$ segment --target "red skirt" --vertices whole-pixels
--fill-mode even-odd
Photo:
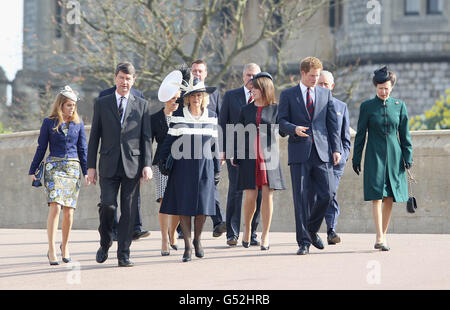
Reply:
[[[260,189],[262,188],[262,185],[268,185],[268,182],[265,162],[260,140],[259,127],[261,119],[261,112],[263,107],[258,107],[257,115],[256,117],[257,131],[257,135],[255,143],[256,145],[255,147],[256,153],[255,182],[255,186],[257,186],[259,190]]]

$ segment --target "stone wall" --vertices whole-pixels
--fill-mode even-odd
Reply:
[[[450,158],[450,130],[445,131],[420,131],[411,133],[414,149],[414,166],[412,171],[419,184],[412,186],[414,194],[417,198],[419,206],[417,213],[412,215],[406,212],[405,203],[395,203],[390,231],[396,233],[450,233],[450,217],[448,200],[450,167],[448,163]],[[46,197],[42,188],[33,188],[27,175],[37,144],[38,130],[4,135],[0,135],[0,173],[2,177],[0,181],[0,228],[45,228],[47,215]],[[371,202],[363,202],[362,176],[355,176],[349,160],[338,193],[338,199],[342,209],[338,224],[338,232],[374,233]],[[287,165],[287,151],[281,153],[281,161],[288,189],[274,193],[274,212],[271,230],[283,232],[295,231],[293,204],[289,169]],[[99,186],[81,187],[78,206],[74,219],[74,229],[97,229],[99,221],[97,204],[99,199]],[[159,230],[157,215],[160,206],[155,202],[155,188],[152,180],[141,187],[143,224],[146,229]],[[228,183],[226,169],[222,169],[220,186],[221,204],[225,208]],[[283,150],[287,149],[287,139],[282,139],[279,146]],[[212,230],[211,220],[207,220],[205,230]]]

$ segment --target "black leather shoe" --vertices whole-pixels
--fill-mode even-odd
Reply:
[[[243,247],[248,248],[250,247],[250,243],[248,242],[242,241],[242,243]]]
[[[327,241],[329,245],[334,245],[341,242],[339,235],[338,236],[334,230],[329,230],[327,234]]]
[[[71,262],[71,258],[70,257],[66,258],[62,257],[62,261],[65,263],[69,263]],[[61,256],[62,254],[62,244],[60,244]]]
[[[49,259],[49,264],[52,266],[59,265],[59,262],[57,261],[53,261],[55,262],[50,261],[49,255],[49,251],[47,254],[48,261]]]
[[[260,244],[261,243],[256,240],[257,239],[252,238],[250,242],[250,246],[259,246]]]
[[[389,251],[390,249],[390,247],[386,245],[384,244],[385,243],[381,244],[381,249],[380,247],[381,251]]]
[[[144,238],[150,236],[150,232],[145,230],[141,230],[143,231],[135,231],[133,235],[133,240],[137,240],[141,238]]]
[[[298,252],[297,250],[297,255],[305,255],[309,254],[309,246],[305,245],[301,245],[299,248]]]
[[[318,249],[322,250],[324,247],[323,243],[320,237],[317,233],[309,232],[311,240],[312,245]]]
[[[266,247],[262,245],[261,244],[260,249],[264,251],[267,250],[271,249],[270,248],[270,245],[269,245]]]
[[[108,257],[108,250],[103,249],[103,247],[100,247],[97,252],[96,257],[96,262],[98,263],[102,263],[106,261]]]
[[[225,222],[221,222],[221,223],[215,226],[213,232],[213,237],[219,237],[228,230],[226,228],[226,224]]]
[[[227,238],[227,244],[230,246],[236,246],[237,244],[237,240],[238,240],[236,236],[232,236],[234,237]]]
[[[194,239],[193,242],[195,252],[195,256],[199,258],[203,258],[204,256],[204,252],[202,247],[200,241],[198,241]]]
[[[192,250],[193,249],[185,249],[185,251],[183,255],[182,262],[188,262],[192,260],[191,258]]]
[[[177,252],[178,248],[177,244],[170,244],[170,247],[175,250],[176,250]]]
[[[118,259],[118,266],[121,267],[132,267],[134,266],[134,262],[133,264],[129,259]]]
[[[375,243],[374,248],[375,249],[381,249],[381,248],[383,244],[384,243]]]

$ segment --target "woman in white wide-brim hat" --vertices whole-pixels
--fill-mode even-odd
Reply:
[[[188,85],[181,88],[185,91],[183,97],[184,107],[174,112],[169,127],[168,134],[161,149],[160,162],[159,166],[162,172],[169,176],[160,212],[166,214],[179,215],[185,243],[185,250],[182,261],[186,262],[191,260],[192,249],[191,242],[191,221],[194,216],[194,238],[193,243],[196,257],[201,258],[204,254],[200,239],[206,217],[215,215],[215,186],[218,182],[220,167],[219,158],[217,122],[216,114],[207,109],[209,94],[214,91],[216,87],[206,87],[202,81],[195,81],[191,75]],[[172,162],[171,166],[166,164]]]

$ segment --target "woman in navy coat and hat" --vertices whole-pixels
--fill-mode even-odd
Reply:
[[[206,108],[209,102],[208,94],[214,91],[216,87],[206,87],[202,81],[195,80],[191,77],[187,86],[181,84],[181,89],[186,92],[182,95],[184,102],[184,107],[174,112],[169,125],[168,135],[165,139],[161,149],[159,166],[162,173],[169,176],[161,207],[160,213],[179,215],[185,243],[185,250],[182,261],[186,262],[191,260],[192,249],[191,244],[191,227],[192,217],[194,217],[194,238],[192,242],[195,252],[195,256],[200,258],[205,255],[200,240],[206,216],[215,215],[215,209],[214,186],[218,183],[220,168],[218,142],[217,119],[215,113]]]
[[[254,101],[241,108],[239,124],[243,126],[236,128],[237,136],[235,140],[235,155],[233,159],[233,165],[239,165],[238,182],[238,190],[245,190],[244,215],[244,223],[245,229],[242,243],[244,247],[249,247],[251,223],[256,209],[256,202],[258,190],[262,190],[262,199],[261,212],[263,228],[261,240],[261,250],[269,250],[269,232],[273,210],[273,190],[285,190],[285,184],[280,164],[280,158],[278,146],[278,127],[277,123],[278,107],[275,97],[275,91],[271,75],[266,72],[260,72],[250,81],[253,83],[252,94]],[[244,139],[245,143],[239,143],[239,136]]]

